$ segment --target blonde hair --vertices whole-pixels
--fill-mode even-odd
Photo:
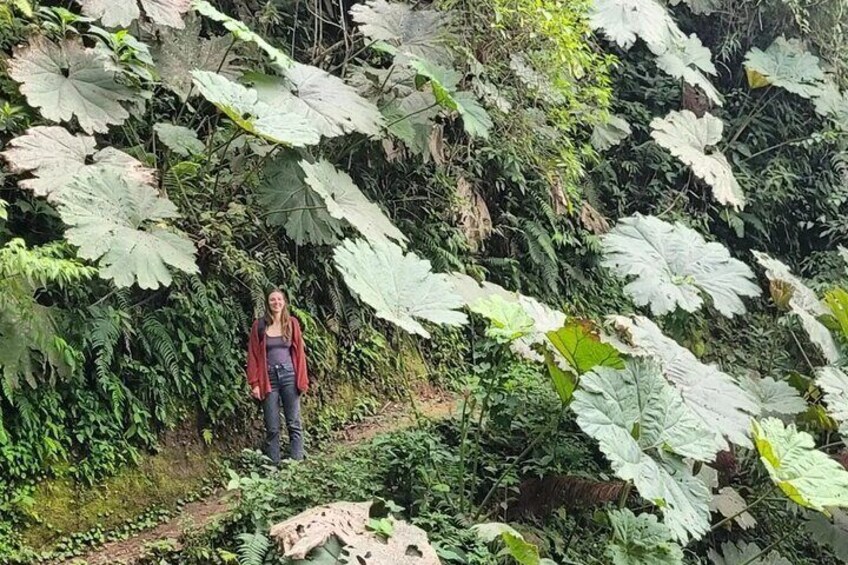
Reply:
[[[280,316],[282,337],[285,341],[290,341],[292,336],[291,321],[291,317],[288,306],[288,298],[285,292],[279,288],[273,288],[266,293],[265,308],[266,333],[268,327],[274,322],[270,309],[269,301],[271,294],[278,293],[282,295],[284,300],[284,306]]]

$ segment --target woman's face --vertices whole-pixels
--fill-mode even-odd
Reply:
[[[276,292],[272,292],[268,297],[268,304],[270,312],[275,315],[281,313],[285,305],[285,299],[282,293]]]

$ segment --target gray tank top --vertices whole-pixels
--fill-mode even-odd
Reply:
[[[291,342],[284,340],[282,336],[266,336],[266,349],[267,363],[270,368],[276,365],[281,365],[289,370],[293,370],[293,363],[291,355]]]

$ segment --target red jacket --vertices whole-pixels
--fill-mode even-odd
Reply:
[[[253,322],[249,338],[247,357],[247,380],[251,390],[258,385],[260,393],[260,399],[264,399],[271,390],[270,380],[268,373],[264,330],[260,336],[260,318]],[[302,393],[308,389],[309,381],[307,370],[305,346],[299,322],[296,318],[291,317],[291,352],[295,375],[297,388]]]

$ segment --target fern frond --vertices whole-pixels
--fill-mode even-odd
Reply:
[[[256,533],[243,533],[238,535],[239,542],[238,551],[238,559],[240,565],[262,565],[266,554],[270,548],[271,543],[267,536],[258,532]]]

